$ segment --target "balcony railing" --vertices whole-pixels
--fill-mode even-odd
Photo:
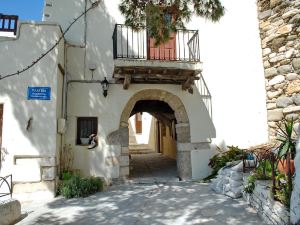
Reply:
[[[115,29],[113,35],[113,47],[114,59],[125,59],[148,60],[156,60],[177,61],[196,62],[200,62],[199,35],[197,30],[186,30],[178,29],[175,33],[171,34],[171,38],[169,42],[156,46],[154,44],[154,40],[148,35],[148,31],[146,27],[142,27],[136,31],[130,27],[120,24],[116,24]]]
[[[18,16],[12,15],[6,15],[0,14],[0,32],[13,32],[15,36],[17,31]]]

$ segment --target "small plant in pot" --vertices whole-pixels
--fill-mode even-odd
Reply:
[[[294,160],[296,153],[296,133],[295,133],[293,128],[294,124],[294,120],[283,120],[281,123],[277,124],[279,130],[278,133],[277,139],[280,143],[277,153],[278,161],[279,159],[277,169],[280,173],[285,174],[287,182],[284,186],[281,187],[281,189],[284,188],[284,193],[280,193],[281,198],[283,195],[284,199],[290,199],[291,198],[292,188],[292,177],[295,171]],[[285,203],[289,206],[289,200]]]
[[[279,159],[278,167],[278,171],[282,173],[293,175],[295,171],[294,160],[296,152],[296,140],[293,127],[294,125],[294,121],[292,120],[283,120],[281,123],[277,124],[279,130],[278,133],[277,139],[280,143],[277,154]],[[283,122],[283,127],[282,125]]]

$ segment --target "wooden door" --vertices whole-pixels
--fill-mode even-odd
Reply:
[[[176,60],[176,33],[172,33],[170,39],[167,43],[162,44],[158,46],[155,46],[155,41],[153,38],[149,37],[148,38],[148,59],[151,60],[166,60],[170,61],[172,60]]]
[[[170,36],[170,40],[166,43],[158,45],[160,46],[155,46],[155,39],[151,38],[150,36],[147,37],[148,43],[148,60],[166,60],[170,61],[172,60],[176,60],[176,33],[171,33]],[[165,21],[171,25],[172,20],[174,19],[172,15],[173,14],[168,14],[167,12],[164,16]]]
[[[137,113],[135,116],[135,120],[136,134],[141,134],[142,132],[142,113]]]
[[[0,104],[0,150],[1,152],[2,144],[2,133],[3,119],[3,104]]]

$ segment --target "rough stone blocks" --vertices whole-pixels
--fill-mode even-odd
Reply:
[[[19,201],[14,199],[12,199],[2,202],[0,202],[0,225],[9,225],[14,224],[21,219],[21,205]]]
[[[42,180],[46,181],[50,181],[55,180],[56,176],[56,167],[43,167],[42,170]]]
[[[121,166],[120,169],[120,177],[128,176],[129,174],[129,166]]]
[[[190,180],[192,175],[191,172],[191,155],[190,151],[178,151],[177,154],[177,168],[179,177],[183,180]]]

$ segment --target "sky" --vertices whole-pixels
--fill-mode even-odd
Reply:
[[[30,20],[41,21],[42,19],[42,13],[44,4],[44,0],[0,0],[0,14],[14,15],[18,15],[21,21],[22,20]]]

